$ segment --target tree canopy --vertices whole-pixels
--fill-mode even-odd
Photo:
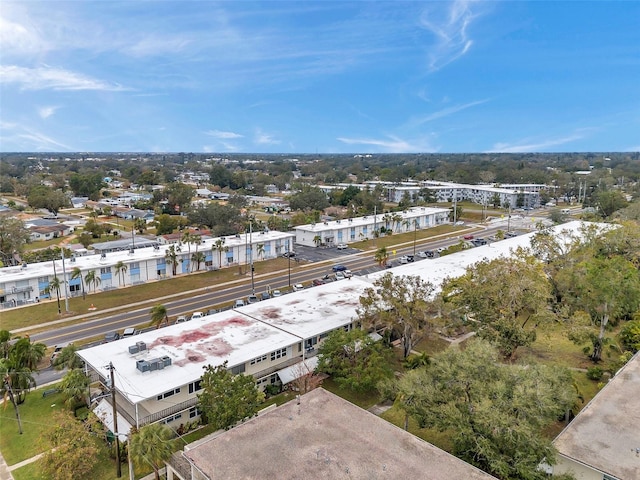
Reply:
[[[463,350],[451,348],[433,357],[429,365],[407,372],[396,384],[397,402],[422,426],[450,432],[455,455],[502,479],[535,480],[548,478],[537,468],[541,461],[553,464],[555,452],[550,440],[542,436],[541,430],[552,423],[574,404],[575,398],[571,374],[567,369],[534,364],[526,367],[500,364],[498,353],[488,342],[474,340]]]
[[[256,387],[254,378],[249,375],[239,374],[235,375],[227,369],[227,361],[215,367],[210,365],[203,367],[205,371],[201,380],[202,393],[198,395],[200,407],[208,423],[216,429],[228,429],[238,422],[256,415],[261,403],[264,399],[264,394]]]

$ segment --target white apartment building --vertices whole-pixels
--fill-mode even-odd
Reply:
[[[431,227],[449,222],[449,208],[414,207],[400,212],[381,214],[303,225],[295,227],[295,243],[307,246],[319,246],[323,245],[330,246],[345,243],[351,243],[371,239],[380,234],[382,228],[386,231],[390,230],[394,233],[404,233]]]

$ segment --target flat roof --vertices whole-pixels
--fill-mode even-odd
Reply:
[[[150,260],[155,258],[160,259],[165,258],[165,254],[170,245],[159,245],[157,250],[153,247],[136,248],[131,255],[128,250],[117,251],[106,253],[104,260],[99,253],[75,257],[74,259],[66,258],[65,263],[66,271],[69,276],[75,267],[79,267],[84,272],[109,266],[114,266],[120,261],[126,264]],[[203,239],[202,243],[198,246],[199,252],[210,253],[217,238],[225,238],[225,246],[231,248],[237,246],[244,247],[250,239],[253,244],[279,239],[294,238],[294,233],[274,231],[254,232],[250,234],[242,234],[238,236],[229,236]],[[0,268],[0,275],[2,275],[2,282],[11,282],[54,275],[53,261],[29,263],[25,269],[20,266],[4,267]],[[58,278],[63,276],[62,260],[58,258],[55,262],[55,267]],[[143,237],[136,237],[136,243],[144,241],[156,243]],[[131,243],[131,239],[119,240],[124,246]],[[182,248],[182,255],[187,255],[188,249],[185,244]],[[195,245],[191,245],[191,252],[195,251]],[[214,258],[218,257],[218,253],[214,251]],[[254,260],[258,260],[256,255]]]
[[[294,292],[279,297],[238,308],[237,310],[250,317],[291,333],[305,339],[340,327],[351,323],[356,316],[356,309],[359,305],[359,298],[367,287],[371,287],[371,283],[359,277],[353,277],[349,279],[340,280]]]
[[[576,417],[556,438],[553,443],[561,455],[593,468],[621,480],[636,480],[640,478],[640,459],[637,452],[640,447],[640,395],[640,353],[637,353],[605,386],[581,411]]]
[[[464,480],[486,480],[495,478],[365,410],[319,387],[295,400],[249,420],[219,435],[185,447],[183,455],[211,480],[236,478],[253,479],[263,478],[286,479],[389,479],[409,478],[427,480],[457,479]]]
[[[186,322],[177,324],[90,348],[79,350],[78,355],[95,370],[102,371],[111,362],[115,368],[117,389],[132,403],[138,403],[148,398],[152,398],[168,390],[198,380],[203,375],[203,367],[210,364],[215,366],[227,361],[230,367],[247,362],[256,356],[295,344],[300,340],[291,334],[250,318],[234,310],[230,310]],[[137,369],[136,361],[159,358],[169,356],[172,363],[163,369],[143,373]],[[137,354],[129,354],[129,347],[141,341],[146,343],[147,349]]]
[[[455,278],[463,275],[468,267],[484,260],[493,260],[501,257],[506,258],[512,256],[512,252],[519,248],[530,248],[531,238],[538,232],[532,232],[498,241],[491,242],[486,245],[471,248],[451,254],[401,265],[390,269],[394,275],[418,276],[434,285],[438,292],[443,281],[447,278]],[[581,237],[581,229],[586,225],[596,225],[602,228],[610,225],[588,223],[577,221],[573,221],[549,228],[556,236],[561,235],[577,238]],[[387,271],[378,271],[367,276],[374,281],[384,275]],[[478,232],[475,237],[481,237],[483,232]]]
[[[296,226],[294,230],[303,230],[312,232],[323,231],[329,231],[341,228],[345,228],[369,225],[376,223],[381,226],[385,224],[384,218],[386,214],[379,213],[376,215],[371,215],[346,219],[336,220]],[[409,219],[426,215],[447,214],[451,211],[447,208],[429,207],[412,207],[406,210],[394,212],[389,212],[389,215],[400,215],[403,219]]]

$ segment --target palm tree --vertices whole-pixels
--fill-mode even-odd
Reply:
[[[155,325],[157,330],[163,321],[169,322],[168,314],[166,306],[159,304],[155,304],[150,311],[151,318],[150,325]]]
[[[265,253],[265,246],[263,243],[259,243],[258,245],[257,243],[257,254],[261,260],[262,260]]]
[[[2,371],[5,380],[11,387],[7,389],[3,383],[2,387],[5,394],[9,389],[13,391],[9,393],[14,396],[12,402],[15,406],[24,402],[27,392],[36,386],[32,373],[37,370],[37,365],[44,356],[46,351],[46,345],[39,343],[31,343],[30,338],[27,336],[16,341],[9,349],[8,356],[4,359],[0,359],[0,371]]]
[[[205,261],[205,257],[201,253],[199,256],[198,248],[201,243],[202,245],[202,237],[198,234],[192,234],[191,237],[191,241],[196,247],[195,253],[194,254],[196,258],[201,258],[203,259],[198,262],[197,263],[197,271],[199,271],[199,263]],[[194,256],[191,256],[192,263],[193,262],[197,260],[194,260]],[[193,271],[193,265],[191,265],[191,271]]]
[[[322,241],[320,236],[319,235],[315,235],[317,236],[314,236],[313,241],[316,247],[319,247]]]
[[[116,275],[119,275],[121,278],[121,285],[124,286],[125,284],[124,274],[128,271],[128,267],[123,261],[119,261],[114,265]]]
[[[48,287],[44,290],[49,294],[53,291],[55,291],[58,299],[59,301],[61,283],[60,279],[56,276],[50,281]]]
[[[174,245],[170,245],[168,249],[166,250],[165,254],[165,258],[168,264],[170,264],[172,268],[172,272],[173,276],[176,276],[176,272],[178,263],[176,248]]]
[[[89,390],[90,379],[85,375],[81,369],[71,369],[63,378],[60,387],[65,398],[65,405],[72,409],[82,402],[86,403]]]
[[[172,454],[174,449],[172,440],[173,434],[170,428],[163,424],[159,423],[154,423],[143,427],[136,433],[132,435],[129,445],[129,454],[133,462],[136,466],[143,467],[149,466],[153,469],[156,480],[160,480],[159,471]]]
[[[383,246],[378,249],[375,254],[374,258],[377,263],[381,266],[385,266],[386,265],[389,258],[389,254],[386,248],[386,247]]]
[[[188,255],[187,259],[191,257],[190,246],[194,238],[194,237],[189,231],[185,231],[182,236],[181,239],[182,243],[186,243],[188,248]]]
[[[217,251],[219,255],[219,260],[218,267],[221,268],[222,266],[222,253],[228,251],[228,247],[225,245],[226,239],[223,237],[219,238],[217,238],[214,242],[212,246],[212,251]]]
[[[147,227],[147,225],[146,221],[142,218],[136,218],[133,223],[134,228],[140,233],[138,234],[143,234]]]
[[[96,292],[97,286],[101,283],[101,279],[99,275],[97,275],[95,270],[91,270],[85,275],[84,279],[87,285],[93,285],[94,293]]]
[[[385,230],[388,230],[389,228],[389,224],[392,220],[392,215],[389,213],[387,213],[383,215],[382,219],[385,223]]]
[[[68,369],[70,370],[82,368],[83,364],[82,360],[78,357],[76,353],[79,349],[73,344],[69,344],[61,350],[54,360],[52,364],[55,370],[61,370]]]
[[[191,262],[197,266],[197,270],[195,271],[200,271],[200,266],[206,259],[206,255],[202,252],[198,252],[196,251],[191,257]]]
[[[84,286],[84,283],[81,269],[78,267],[74,267],[71,274],[70,279],[74,280],[79,278],[80,280],[83,299],[83,301],[86,297]]]
[[[393,223],[397,224],[396,225],[394,229],[395,230],[399,231],[402,220],[402,216],[401,215],[396,213],[397,214],[393,214],[392,219]]]

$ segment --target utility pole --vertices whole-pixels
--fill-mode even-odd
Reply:
[[[413,250],[413,254],[415,258],[416,250],[416,246],[417,232],[418,220],[416,219],[414,219],[414,235]]]
[[[59,287],[56,290],[57,302],[59,316],[61,313],[60,296]],[[53,259],[54,278],[58,279],[57,278],[56,266],[55,259]]]
[[[253,254],[252,233],[252,220],[250,216],[249,220],[250,224],[249,236],[250,234],[249,246],[250,258],[251,280],[251,287],[252,295],[255,295],[254,275]]]
[[[19,429],[19,434],[23,434],[22,426],[18,406],[15,400],[13,392],[11,385],[11,380],[8,374],[4,378],[4,386],[10,401],[13,405],[15,410],[17,420]]]
[[[287,239],[287,250],[288,256],[287,254],[288,260],[288,284],[290,288],[291,286],[291,262],[290,239]]]
[[[112,362],[110,362],[107,368],[110,370],[111,390],[113,422],[113,427],[115,439],[115,447],[117,470],[117,478],[121,478],[122,474],[121,469],[120,456],[119,433],[118,434],[117,419],[116,396],[114,378],[114,368]]]

